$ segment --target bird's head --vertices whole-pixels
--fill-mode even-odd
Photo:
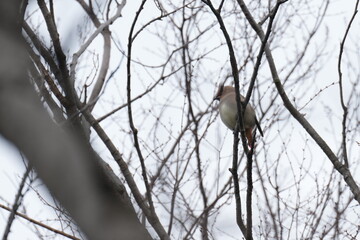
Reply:
[[[215,96],[213,100],[213,101],[217,100],[221,100],[222,97],[229,93],[234,92],[234,87],[230,86],[224,86],[223,84],[221,85],[220,85],[216,95]]]
[[[217,92],[213,99],[213,101],[218,100],[219,101],[223,91],[224,87],[224,86],[222,83],[219,87]]]

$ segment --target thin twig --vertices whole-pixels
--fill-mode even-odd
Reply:
[[[358,11],[359,0],[357,0],[355,4],[354,11],[352,16],[348,24],[343,38],[340,44],[339,56],[338,61],[338,68],[339,82],[340,100],[343,111],[342,128],[342,144],[344,163],[347,168],[349,168],[349,164],[347,154],[346,133],[346,123],[348,111],[348,109],[344,102],[342,74],[341,65],[344,48],[345,42],[346,40],[352,24]]]
[[[37,225],[53,232],[57,234],[59,234],[66,237],[70,239],[76,240],[80,240],[80,239],[76,237],[59,230],[56,229],[42,223],[32,218],[31,218],[24,214],[17,212],[15,212],[15,215],[19,216],[23,218],[28,221]],[[6,210],[11,212],[12,210],[11,208],[4,206],[6,205],[0,204],[0,208],[2,208]]]
[[[142,93],[132,99],[131,98],[131,103],[141,98],[146,95],[154,89],[162,80],[164,79],[160,78],[152,85]],[[108,113],[97,119],[98,122],[100,122],[102,121],[116,112],[122,109],[123,108],[128,106],[128,102],[125,103],[117,107]]]
[[[3,240],[5,240],[7,239],[11,229],[11,226],[15,218],[15,215],[17,211],[21,204],[22,200],[24,196],[23,190],[26,181],[32,168],[28,166],[27,165],[26,170],[23,176],[17,193],[12,207],[11,212],[8,219],[3,236]]]
[[[188,115],[189,121],[193,121],[194,125],[194,129],[192,131],[195,143],[195,151],[197,163],[197,171],[200,191],[203,202],[203,208],[207,210],[207,205],[208,199],[203,181],[203,173],[200,154],[200,144],[201,138],[200,140],[198,135],[199,127],[199,119],[196,118],[193,108],[192,95],[192,88],[191,84],[192,80],[191,75],[192,77],[192,65],[187,64],[186,57],[190,58],[189,53],[188,43],[184,36],[184,25],[186,20],[184,12],[185,8],[183,11],[183,20],[182,24],[180,28],[181,42],[184,47],[181,54],[184,67],[184,76],[186,89],[186,93],[189,104],[188,105],[188,111],[189,111]],[[200,225],[202,229],[201,232],[202,236],[202,240],[209,240],[208,229],[208,211],[205,211],[203,217],[201,218]]]
[[[261,42],[261,44],[257,58],[254,68],[253,73],[251,77],[249,86],[244,102],[244,103],[245,108],[250,99],[254,86],[257,75],[261,64],[261,60],[265,49],[266,44],[268,40],[272,29],[272,25],[280,5],[279,1],[275,6],[270,12],[270,18],[264,38]]]
[[[143,177],[146,190],[146,195],[149,205],[150,210],[152,215],[156,215],[152,197],[151,190],[148,179],[146,170],[145,161],[141,151],[139,142],[138,137],[138,131],[134,124],[132,113],[131,96],[131,62],[132,52],[133,34],[136,23],[140,14],[147,0],[143,0],[136,14],[131,27],[128,38],[128,44],[127,75],[127,90],[128,114],[130,127],[133,134],[135,148],[137,152],[140,161],[142,172]]]

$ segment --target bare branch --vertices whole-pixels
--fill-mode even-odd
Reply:
[[[131,60],[132,52],[133,34],[135,25],[142,10],[146,1],[147,0],[143,0],[139,7],[139,8],[132,23],[128,38],[128,45],[127,76],[127,101],[129,122],[131,130],[133,135],[135,148],[138,155],[141,166],[143,179],[146,189],[146,195],[149,205],[150,214],[148,214],[148,220],[150,221],[149,217],[153,218],[152,225],[156,222],[157,226],[156,230],[161,239],[169,239],[168,235],[163,228],[159,222],[158,218],[157,218],[154,206],[152,199],[151,189],[148,180],[145,163],[140,147],[138,137],[138,131],[134,125],[132,113],[131,98]]]
[[[120,153],[96,120],[89,112],[85,110],[83,114],[87,120],[97,133],[109,150],[112,155],[119,166],[126,180],[137,203],[147,218],[149,222],[154,228],[155,230],[162,239],[168,239],[167,234],[155,213],[150,211],[146,203],[139,190],[135,181],[132,176],[131,172],[130,172],[126,163],[122,157]]]
[[[99,95],[102,89],[109,66],[110,59],[111,41],[111,33],[109,27],[115,20],[121,17],[122,11],[126,4],[126,0],[124,0],[117,6],[117,10],[115,14],[109,19],[105,22],[101,24],[91,9],[87,6],[85,2],[81,0],[77,0],[86,11],[89,15],[95,25],[97,29],[93,33],[80,48],[77,52],[73,54],[73,58],[70,67],[70,73],[71,77],[74,81],[76,77],[76,66],[80,57],[93,41],[100,33],[103,35],[104,41],[103,53],[102,62],[99,73],[92,92],[88,101],[91,103],[90,110],[92,110],[95,105]]]
[[[69,81],[69,75],[66,61],[66,57],[62,49],[62,47],[60,41],[59,34],[57,30],[57,28],[51,14],[47,8],[46,4],[44,0],[38,0],[38,4],[41,11],[45,19],[45,21],[49,33],[53,43],[55,52],[59,66],[59,69],[61,73],[61,79],[58,79],[62,81],[65,87],[65,89],[64,89],[69,98],[74,102],[74,94],[75,94],[73,90],[72,85]]]
[[[289,99],[286,93],[280,80],[270,48],[269,48],[268,43],[265,47],[265,52],[274,83],[282,99],[285,106],[292,115],[304,128],[308,133],[315,141],[327,156],[332,163],[335,168],[343,177],[345,181],[349,186],[356,200],[360,203],[360,190],[354,179],[350,172],[345,165],[342,164],[333,152],[328,145],[321,137],[317,132],[305,118],[293,105]],[[243,0],[237,0],[248,21],[261,40],[263,40],[265,35],[262,29],[255,21],[248,9]]]
[[[261,43],[261,44],[254,68],[253,73],[251,77],[250,82],[244,102],[244,104],[245,108],[250,99],[254,86],[256,78],[257,77],[263,54],[272,29],[272,25],[275,18],[277,12],[281,3],[278,1],[274,8],[269,12],[270,17],[266,32],[264,38]]]
[[[348,109],[344,102],[342,74],[341,65],[344,48],[345,42],[349,32],[352,24],[358,11],[359,0],[357,0],[354,8],[354,12],[349,22],[342,40],[340,44],[339,56],[338,61],[338,68],[339,82],[340,100],[343,111],[342,130],[342,144],[343,152],[342,154],[344,159],[344,163],[347,168],[349,168],[349,165],[347,153],[347,149],[346,128],[346,122],[348,113]]]
[[[55,233],[61,235],[70,239],[79,240],[81,240],[80,239],[76,237],[59,230],[51,227],[41,222],[27,216],[27,215],[14,211],[14,214],[26,220],[39,226]],[[2,204],[0,204],[0,207],[12,213],[13,213],[12,209],[7,207]],[[3,237],[4,240],[8,238],[4,237]]]
[[[28,166],[27,166],[26,170],[23,176],[20,184],[12,207],[10,211],[10,213],[5,230],[3,236],[3,240],[5,240],[7,239],[11,229],[11,226],[15,218],[15,213],[16,215],[17,211],[21,204],[22,200],[24,196],[23,190],[26,181],[32,168]]]
[[[35,93],[27,78],[26,70],[27,66],[26,62],[27,58],[20,33],[15,30],[16,21],[7,18],[12,16],[2,12],[10,9],[1,7],[0,22],[8,23],[8,28],[1,27],[0,43],[1,51],[0,60],[1,64],[0,73],[3,77],[0,82],[0,113],[2,117],[0,121],[0,134],[16,145],[24,154],[51,192],[68,211],[89,239],[111,239],[115,236],[123,236],[129,239],[135,238],[144,239],[150,239],[150,236],[138,220],[134,210],[117,198],[112,186],[103,178],[105,174],[97,164],[97,159],[92,150],[79,133],[79,129],[70,131],[66,129],[59,129],[49,117]],[[137,231],[132,231],[133,227],[137,228]],[[13,1],[13,7],[18,2]]]

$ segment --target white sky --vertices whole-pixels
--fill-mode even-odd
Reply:
[[[331,27],[328,40],[334,48],[334,57],[327,62],[327,67],[322,70],[317,77],[324,79],[319,88],[337,80],[337,59],[336,57],[340,40],[344,32],[344,22],[347,22],[353,11],[354,1],[346,0],[334,1],[329,10],[330,16],[325,18],[326,24]],[[7,205],[8,203],[12,204],[19,184],[21,180],[22,175],[25,171],[19,152],[12,145],[2,138],[0,138],[0,203]],[[25,197],[24,202],[28,216],[52,225],[57,226],[56,220],[53,210],[45,206],[39,199],[35,191],[30,190]],[[309,120],[329,144],[332,147],[337,146],[339,140],[334,138],[333,129],[329,122],[321,120],[327,115],[323,111],[309,113]],[[34,232],[32,224],[18,218],[12,226],[12,230],[9,239],[38,239]],[[119,19],[116,24],[112,27],[114,33],[119,36],[123,33],[127,35],[129,24],[125,22],[131,20],[139,1],[128,1],[123,13],[123,18]],[[67,10],[62,12],[62,19],[59,25],[62,32],[70,31],[65,28],[61,29],[62,26],[74,26],[77,21],[81,22],[83,18],[77,17],[78,9],[66,7],[64,2],[62,6]],[[222,214],[218,219],[224,231],[228,229],[236,228],[234,217],[227,217],[233,213],[232,208],[226,208],[227,213]],[[327,101],[334,102],[334,108],[340,109],[338,98],[338,88],[330,88],[325,90],[321,97]],[[314,159],[319,159],[318,162],[309,163],[316,169],[324,164],[330,166],[330,162],[325,159],[321,151],[318,149],[312,153]],[[148,49],[147,45],[152,39],[150,35],[136,41],[135,56],[137,51],[142,51]],[[9,213],[0,208],[0,223],[1,235],[5,227]],[[232,143],[232,134],[218,121],[214,126],[220,127],[222,133],[226,134],[226,141]],[[358,15],[351,30],[354,36],[360,37],[360,21]],[[297,148],[296,139],[306,136],[302,129],[294,132],[297,135],[294,142],[287,143],[289,147]],[[232,151],[232,144],[224,144],[221,155],[224,156],[231,155]],[[40,232],[51,235],[51,239],[66,239],[59,236],[53,238],[53,234],[43,229],[39,228]],[[298,123],[292,118],[288,127],[299,127]],[[277,129],[274,128],[265,134],[277,134]],[[239,229],[235,229],[233,234],[235,237],[240,235]],[[360,155],[358,149],[354,149],[353,156]],[[281,148],[281,143],[274,143],[274,146]],[[106,156],[107,154],[101,146],[98,147]],[[360,184],[359,175],[354,175]],[[232,239],[222,235],[221,239]],[[355,41],[357,39],[348,39],[348,42]],[[345,95],[349,91],[348,86],[345,90]],[[121,56],[116,50],[113,54]],[[158,11],[154,8],[147,12]],[[123,47],[126,46],[126,40],[123,41]],[[341,115],[339,113],[339,121],[335,124],[339,124]],[[101,45],[101,41],[93,43]],[[19,212],[24,212],[21,206]],[[353,160],[360,160],[357,156]],[[121,31],[116,31],[117,28],[121,28]],[[280,133],[286,135],[286,131]],[[276,150],[272,153],[276,156]],[[227,163],[223,163],[225,168]],[[76,49],[77,45],[72,47]]]

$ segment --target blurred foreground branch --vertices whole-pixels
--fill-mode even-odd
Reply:
[[[25,51],[19,29],[17,18],[20,1],[2,1],[0,9],[0,49],[2,53],[0,57],[0,74],[1,78],[0,85],[0,132],[3,136],[14,144],[22,151],[50,191],[65,208],[77,223],[88,239],[112,239],[120,237],[124,239],[151,239],[150,235],[140,223],[130,202],[126,202],[126,194],[115,189],[115,185],[111,183],[111,174],[107,170],[104,165],[99,163],[98,157],[80,133],[81,130],[69,126],[64,130],[54,124],[43,107],[30,82],[26,72],[28,56]],[[121,200],[120,195],[125,198]]]

